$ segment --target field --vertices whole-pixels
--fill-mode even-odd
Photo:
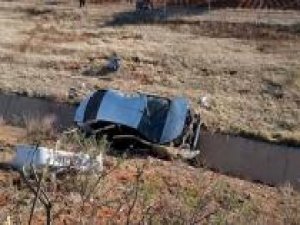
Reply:
[[[0,70],[0,87],[2,91],[23,93],[32,96],[49,96],[61,101],[69,101],[69,90],[73,88],[77,93],[76,102],[89,91],[99,88],[118,88],[124,90],[138,90],[170,96],[183,95],[190,99],[195,109],[201,112],[205,123],[209,130],[248,135],[270,140],[299,145],[300,139],[300,31],[300,12],[296,11],[229,9],[207,10],[194,8],[188,9],[168,8],[166,19],[159,10],[154,16],[139,16],[134,13],[134,5],[127,4],[91,5],[79,10],[76,2],[52,2],[45,3],[30,1],[2,1],[0,8]],[[104,74],[101,69],[114,52],[122,58],[122,69],[114,74]],[[208,97],[209,107],[200,107],[199,102],[204,95]]]
[[[129,155],[124,157],[107,155],[104,161],[105,172],[98,174],[90,173],[63,175],[50,178],[48,172],[44,172],[44,176],[42,188],[50,200],[52,205],[51,215],[55,225],[78,224],[197,224],[279,224],[299,224],[300,208],[300,194],[287,184],[280,187],[274,187],[230,177],[202,168],[196,168],[177,160],[168,161],[144,155]],[[0,170],[0,224],[28,224],[34,200],[34,196],[22,180],[18,172]],[[27,124],[26,129],[13,127],[5,124],[0,125],[0,142],[3,149],[0,154],[1,162],[11,158],[12,146],[21,143],[27,143],[32,141],[34,132],[38,133],[43,146],[54,147],[55,139],[49,139],[50,128],[48,122],[42,122],[43,128],[38,129],[40,124],[32,121]],[[46,215],[43,205],[38,201],[35,207],[31,225],[45,224]],[[81,151],[85,151],[85,143],[81,143]],[[75,139],[71,139],[73,144]]]
[[[57,1],[0,1],[0,92],[14,92],[30,96],[48,97],[58,101],[75,102],[91,91],[100,88],[114,88],[130,91],[144,91],[169,96],[183,95],[189,98],[194,108],[199,111],[208,130],[256,137],[270,141],[300,145],[300,12],[291,10],[212,9],[209,13],[206,9],[168,7],[166,13],[158,9],[153,14],[141,15],[134,13],[134,4],[88,4],[86,8],[79,9],[77,2]],[[273,224],[300,224],[300,194],[287,184],[280,187],[272,187],[262,184],[238,179],[203,168],[193,167],[179,160],[164,160],[147,155],[127,155],[117,156],[108,154],[104,160],[105,174],[94,174],[72,175],[53,180],[45,175],[44,184],[45,190],[53,205],[52,212],[54,224]],[[0,224],[27,224],[34,197],[16,172],[2,170],[0,162]],[[50,120],[40,121],[26,121],[25,128],[12,127],[0,118],[0,161],[11,157],[15,144],[39,142],[44,146],[54,147],[60,135],[54,131]],[[115,52],[122,60],[121,69],[115,73],[106,73],[102,68]],[[36,206],[32,224],[45,224],[45,214],[43,206],[39,201]],[[100,179],[96,191],[89,190],[94,181]],[[201,97],[207,97],[207,106],[201,104]]]

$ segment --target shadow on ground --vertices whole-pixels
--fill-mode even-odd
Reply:
[[[114,15],[113,20],[107,22],[104,26],[118,26],[140,24],[162,23],[168,20],[177,19],[183,16],[192,16],[201,15],[209,13],[208,7],[204,6],[188,6],[184,7],[180,6],[169,6],[166,8],[162,6],[154,9],[150,11],[141,11],[139,12],[134,10],[117,13]]]
[[[109,70],[105,67],[104,66],[102,67],[91,67],[86,69],[82,71],[82,75],[90,77],[109,77],[115,72],[113,72]]]

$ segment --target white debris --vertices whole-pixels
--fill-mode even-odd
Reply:
[[[86,87],[86,85],[83,81],[81,84],[81,88],[85,89]]]
[[[18,145],[16,150],[16,154],[12,161],[11,160],[11,165],[15,168],[20,170],[24,167],[32,165],[36,167],[44,167],[48,166],[54,169],[60,170],[67,169],[75,169],[79,171],[85,171],[90,170],[103,171],[103,157],[101,153],[95,158],[97,159],[92,159],[88,154],[68,152],[66,151],[61,151],[50,149],[44,147],[40,147],[36,148],[36,146],[28,145]]]
[[[209,108],[209,106],[208,97],[206,96],[204,96],[200,98],[200,104],[202,107]]]

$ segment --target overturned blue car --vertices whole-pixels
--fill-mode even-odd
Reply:
[[[201,123],[199,115],[193,113],[187,99],[180,97],[172,98],[172,99],[144,93],[126,93],[116,90],[109,89],[107,90],[99,90],[94,92],[89,95],[81,102],[76,111],[75,117],[75,121],[79,128],[86,133],[101,135],[105,135],[108,139],[113,141],[120,140],[126,140],[126,143],[143,143],[165,145],[169,145],[187,148],[192,150],[197,149],[200,141],[200,129]]]

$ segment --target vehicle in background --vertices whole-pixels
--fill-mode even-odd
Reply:
[[[145,11],[149,11],[153,10],[153,2],[150,0],[137,0],[136,3],[136,11],[138,12]]]

